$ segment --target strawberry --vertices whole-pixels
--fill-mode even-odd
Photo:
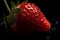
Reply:
[[[48,20],[42,12],[40,8],[36,5],[33,3],[28,2],[24,2],[20,4],[16,7],[22,10],[21,11],[21,12],[16,13],[14,17],[16,23],[13,27],[12,25],[12,30],[15,32],[26,32],[24,33],[29,32],[46,32],[50,30],[51,26],[50,22]]]
[[[8,14],[10,15],[5,17],[7,18],[5,18],[7,22],[6,23],[10,24],[11,27],[13,32],[20,33],[25,33],[29,32],[27,33],[36,32],[46,32],[50,30],[51,26],[50,22],[48,20],[39,7],[33,3],[27,2],[27,0],[24,2],[20,4],[19,4],[16,6],[14,2],[11,2],[12,6],[12,10],[10,9],[6,1],[7,0],[4,0],[4,2],[10,14]],[[15,25],[12,24],[16,23],[15,24]],[[8,28],[10,28],[9,26]],[[12,25],[13,25],[13,26],[12,27]]]

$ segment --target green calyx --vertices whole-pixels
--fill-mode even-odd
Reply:
[[[20,2],[21,1],[17,0],[17,4],[15,2],[11,1],[11,9],[10,9],[6,0],[4,0],[4,2],[8,11],[10,14],[7,16],[3,18],[6,19],[7,22],[11,25],[13,25],[15,23],[14,18],[15,13],[19,13],[23,11],[19,8],[17,8],[17,5],[20,4]],[[26,2],[28,2],[28,0],[23,1]]]
[[[7,21],[10,25],[14,25],[15,21],[14,19],[14,15],[12,14],[8,15],[10,16],[6,16],[7,20]]]
[[[17,8],[17,6],[12,0],[11,2],[11,6],[12,10],[10,9],[8,5],[6,0],[4,0],[4,2],[8,11],[10,14],[7,16],[3,18],[6,19],[7,23],[11,25],[13,25],[15,23],[14,18],[15,13],[21,12],[21,9]]]
[[[11,1],[11,5],[12,7],[11,8],[13,13],[18,13],[22,11],[19,7],[18,9],[17,6],[13,1]]]

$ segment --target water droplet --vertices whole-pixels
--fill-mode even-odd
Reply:
[[[58,21],[54,22],[57,24],[58,24]]]
[[[48,36],[46,36],[47,40],[51,38]]]
[[[53,31],[53,28],[50,30]]]

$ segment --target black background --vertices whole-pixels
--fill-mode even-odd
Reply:
[[[60,10],[59,1],[57,0],[29,0],[29,2],[32,2],[36,4],[42,11],[45,15],[48,20],[50,21],[51,25],[51,30],[48,32],[43,33],[39,32],[34,34],[35,35],[30,37],[34,38],[39,38],[43,40],[59,40],[60,33],[59,35],[60,31],[60,13],[59,8]],[[3,0],[0,0],[0,22],[1,24],[3,20],[3,15],[4,13],[6,17],[8,14],[8,10],[6,8]],[[5,26],[2,24],[3,25],[0,24],[0,31],[2,39],[3,38],[7,38],[5,39],[9,38],[13,38],[12,37],[12,33],[6,33],[4,30]],[[7,0],[7,1],[10,7],[10,2],[11,0]],[[50,39],[47,39],[47,35],[49,38]],[[21,2],[25,0],[20,0]],[[14,1],[16,2],[16,0],[12,0]],[[58,24],[56,22],[57,20]],[[14,34],[13,36],[15,36]],[[55,29],[54,30],[54,28],[55,28]],[[52,31],[52,29],[53,29],[53,30]],[[17,36],[16,35],[16,37],[17,37]],[[11,36],[11,37],[10,37],[10,36]]]

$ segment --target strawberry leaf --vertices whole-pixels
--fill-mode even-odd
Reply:
[[[11,6],[12,10],[16,8],[16,6],[15,2],[11,1]]]
[[[7,22],[11,25],[12,25],[15,23],[14,19],[14,15],[12,14],[8,15],[10,16],[6,16],[7,20]]]
[[[11,1],[11,4],[13,13],[17,13],[21,12],[21,9],[17,8],[17,4],[16,6],[15,2]],[[19,4],[19,1],[18,2]]]
[[[16,13],[18,13],[22,12],[22,10],[18,8],[14,9],[15,14]]]

